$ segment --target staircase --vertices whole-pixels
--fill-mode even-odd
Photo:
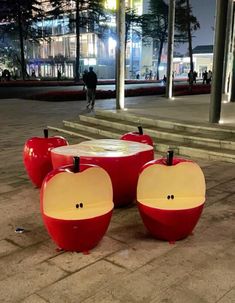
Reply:
[[[231,162],[235,163],[235,128],[228,128],[216,125],[212,126],[208,124],[189,124],[164,120],[155,119],[148,117],[139,116],[125,112],[119,112],[108,110],[96,110],[95,115],[80,115],[78,121],[63,121],[63,128],[59,128],[50,126],[48,128],[55,131],[72,136],[87,139],[95,139],[108,138],[119,139],[121,135],[127,132],[137,131],[137,125],[142,125],[145,133],[151,136],[154,142],[155,151],[166,152],[169,148],[174,149],[175,153],[181,156],[195,157],[204,159]]]

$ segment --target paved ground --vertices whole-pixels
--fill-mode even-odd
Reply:
[[[58,103],[18,100],[0,100],[0,181],[0,302],[14,302],[41,303],[45,302],[66,303],[112,303],[125,302],[158,303],[235,303],[235,297],[235,183],[235,165],[228,163],[196,160],[201,166],[206,176],[207,190],[206,206],[193,235],[173,245],[153,239],[144,228],[135,205],[124,209],[115,210],[107,233],[98,246],[87,255],[58,251],[46,232],[42,222],[39,207],[39,190],[34,188],[28,180],[22,162],[22,149],[26,138],[42,134],[42,129],[47,125],[60,125],[62,119],[74,118],[79,112],[84,112],[85,102],[64,102]],[[159,115],[163,117],[186,118],[192,113],[192,121],[201,120],[206,122],[208,101],[198,96],[198,107],[197,99],[185,98],[179,102],[179,109],[157,97],[141,97],[127,100],[127,107],[133,111]],[[97,101],[97,107],[114,108],[114,100]],[[15,228],[19,226],[23,227],[28,231],[22,234],[15,234]],[[231,105],[227,113],[233,125],[231,112],[234,107]]]

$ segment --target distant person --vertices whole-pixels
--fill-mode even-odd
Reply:
[[[207,84],[210,84],[212,80],[212,71],[209,70],[208,73],[207,80]]]
[[[193,71],[193,81],[196,85],[197,77],[198,75],[196,71]]]
[[[208,72],[205,70],[202,75],[203,80],[203,84],[207,84],[208,78],[207,80],[208,76]]]
[[[162,80],[164,85],[166,84],[167,79],[165,75],[164,75]]]
[[[191,69],[188,74],[188,79],[189,85],[192,85],[193,83],[193,72]]]
[[[87,77],[88,71],[86,68],[83,73],[82,80],[83,78],[84,87],[83,85],[83,90],[86,90],[87,82]]]
[[[32,78],[36,78],[36,74],[34,69],[33,68],[31,76]]]
[[[97,82],[97,76],[95,72],[93,71],[93,67],[89,67],[89,72],[87,74],[86,78],[87,96],[87,108],[89,108],[93,109],[95,104],[95,97]]]
[[[61,72],[58,68],[57,75],[57,80],[60,81],[61,80],[61,76],[62,76]]]
[[[2,73],[2,79],[6,81],[10,81],[11,76],[9,70],[8,69],[4,69]]]

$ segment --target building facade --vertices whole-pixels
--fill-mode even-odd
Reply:
[[[75,26],[72,26],[71,19],[75,19],[75,7],[72,6],[73,0],[67,12],[55,18],[50,18],[42,20],[35,25],[41,30],[42,38],[39,44],[34,44],[29,58],[27,58],[28,64],[27,69],[30,76],[34,71],[37,77],[57,77],[58,71],[62,72],[62,77],[67,78],[74,78],[75,72],[76,44],[76,35]],[[80,38],[80,74],[90,66],[94,66],[99,78],[108,79],[115,78],[115,53],[116,43],[114,34],[116,27],[116,19],[114,14],[110,14],[108,17],[109,32],[102,37],[95,30],[92,32],[85,29],[81,29]],[[146,54],[140,38],[134,34],[133,28],[131,28],[129,38],[127,42],[126,53],[126,78],[134,78],[141,69],[141,66],[147,66],[152,65],[148,55],[142,56]],[[140,15],[146,10],[148,1],[144,0],[127,0],[126,3],[128,7],[135,9],[136,13]],[[115,9],[116,4],[116,0],[106,0],[106,9]],[[148,58],[148,62],[146,63],[144,58]]]

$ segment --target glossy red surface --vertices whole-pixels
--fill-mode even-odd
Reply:
[[[23,153],[23,157],[24,165],[30,179],[37,187],[41,187],[42,182],[45,177],[53,168],[51,160],[51,149],[57,147],[61,146],[68,145],[68,142],[62,137],[51,137],[47,138],[33,137],[26,142],[24,146]]]
[[[88,157],[80,156],[80,164],[94,164],[99,166],[105,169],[108,173],[111,179],[113,188],[113,200],[115,207],[121,207],[129,204],[136,200],[136,190],[139,172],[141,168],[146,162],[151,161],[154,157],[154,153],[153,150],[141,152],[130,156],[120,157]],[[52,151],[52,159],[53,167],[55,168],[73,163],[73,157],[54,153]]]
[[[61,248],[68,251],[79,251],[81,252],[90,250],[96,246],[103,237],[109,225],[112,215],[112,211],[108,212],[108,213],[101,216],[89,219],[77,220],[61,220],[49,217],[43,214],[43,220],[48,232],[52,238],[55,243]]]
[[[151,137],[149,135],[145,134],[139,134],[139,132],[128,132],[130,133],[125,133],[127,134],[122,135],[120,139],[122,140],[131,141],[142,143],[148,144],[152,146],[153,146],[153,141]]]
[[[197,207],[191,209],[179,210],[163,210],[149,207],[138,202],[138,206],[140,214],[145,225],[149,232],[156,238],[169,241],[174,241],[182,239],[188,236],[192,232],[198,221],[202,212],[204,204]]]

